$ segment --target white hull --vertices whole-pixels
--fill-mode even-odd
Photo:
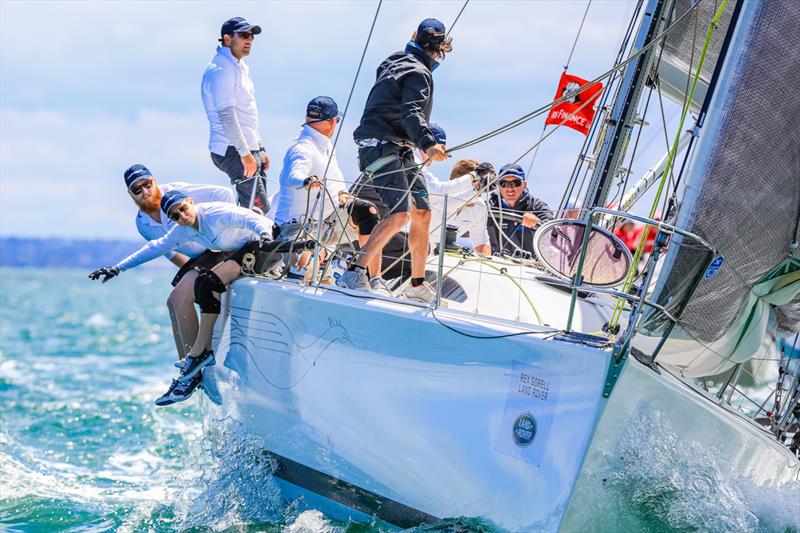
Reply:
[[[566,512],[570,531],[596,524],[594,511],[614,506],[599,480],[621,469],[616,457],[631,423],[654,411],[679,435],[680,446],[716,444],[730,473],[751,476],[755,483],[778,482],[798,477],[797,461],[748,422],[721,410],[675,379],[660,376],[633,360],[608,401],[602,398],[610,351],[555,339],[548,329],[509,320],[484,318],[455,308],[474,310],[470,300],[436,311],[397,302],[360,298],[341,290],[318,290],[277,282],[243,278],[231,286],[226,312],[218,330],[218,364],[214,372],[221,382],[226,408],[250,432],[262,436],[264,448],[275,454],[286,497],[301,494],[334,517],[361,520],[373,516],[404,527],[447,517],[478,516],[508,531],[558,530]],[[542,284],[525,285],[532,301],[554,301],[561,317],[564,295]],[[602,323],[602,305],[582,304],[577,322]],[[508,306],[486,301],[477,307],[495,305],[519,316],[527,306]],[[477,339],[463,335],[496,336],[523,332],[533,333],[493,339]],[[528,414],[537,426],[531,441],[527,439]],[[522,441],[513,439],[519,429]]]

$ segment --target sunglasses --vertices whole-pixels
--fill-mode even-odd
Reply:
[[[513,187],[516,188],[521,186],[524,180],[520,179],[514,179],[512,180],[502,180],[498,182],[499,187],[504,188],[509,188]]]
[[[131,193],[136,196],[140,195],[145,188],[150,189],[153,185],[153,179],[148,179],[144,181],[139,185],[135,185],[130,188]]]
[[[250,40],[255,38],[255,34],[253,32],[250,31],[246,32],[239,32],[234,35],[238,35],[241,39],[247,40]]]
[[[168,216],[169,219],[177,222],[181,217],[181,213],[188,211],[188,204],[185,202],[183,202],[173,208]]]

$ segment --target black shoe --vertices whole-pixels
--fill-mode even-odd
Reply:
[[[190,397],[200,384],[203,378],[202,372],[198,372],[194,377],[187,382],[181,382],[177,380],[173,380],[172,384],[167,392],[155,401],[156,405],[163,406],[172,404],[184,401]]]
[[[185,383],[195,377],[204,367],[214,365],[215,361],[214,352],[210,350],[204,350],[202,353],[195,357],[191,357],[187,356],[184,360],[184,363],[177,381]]]

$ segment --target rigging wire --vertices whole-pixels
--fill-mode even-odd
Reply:
[[[322,187],[320,191],[317,195],[317,200],[323,192],[329,197],[334,206],[338,203],[338,198],[335,203],[327,187],[327,174],[330,164],[335,153],[335,149],[342,131],[342,125],[345,121],[352,98],[374,30],[382,5],[383,0],[378,0],[378,4],[368,34],[348,96],[331,150],[326,165],[322,180]],[[325,201],[320,204],[320,216],[319,224],[318,239],[321,239]],[[315,251],[315,255],[313,261],[313,272],[312,279],[316,279],[318,259],[317,258],[318,251]],[[346,222],[338,221],[343,227],[346,226]]]
[[[637,59],[651,48],[662,41],[664,37],[673,31],[685,18],[702,4],[704,0],[699,0],[661,33],[625,60],[615,65],[609,70],[584,84],[573,92],[556,99],[512,121],[486,133],[447,150],[448,154],[480,143],[517,127],[527,122],[549,110],[554,106],[564,102],[599,82],[612,75]]]
[[[471,0],[465,0],[465,1],[457,15],[454,20],[451,24],[447,32],[446,31],[445,39],[447,39],[458,21],[469,2]]]
[[[563,67],[563,72],[566,73],[572,58],[582,31],[592,0],[588,0],[583,16],[573,43],[566,62]],[[533,153],[528,167],[527,174],[530,175],[535,161],[539,151],[538,147]],[[546,121],[543,125],[540,135],[540,141],[547,127]]]

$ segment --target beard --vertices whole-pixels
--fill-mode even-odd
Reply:
[[[145,212],[156,212],[160,210],[160,203],[163,195],[159,187],[154,184],[154,190],[152,195],[146,200],[137,200],[137,204],[140,209]]]

